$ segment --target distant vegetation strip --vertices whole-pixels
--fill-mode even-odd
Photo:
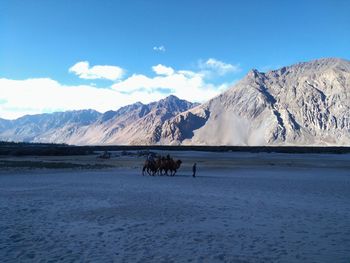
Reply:
[[[0,142],[0,155],[4,156],[56,156],[79,155],[84,155],[93,154],[93,150],[89,148],[85,147],[81,147],[71,146],[64,144],[58,144],[36,143],[27,143],[5,142]]]
[[[113,167],[113,166],[101,164],[80,164],[65,162],[54,162],[32,161],[19,161],[5,160],[1,160],[0,163],[0,167],[3,168],[22,168],[43,169],[43,168],[50,169],[71,169],[75,168],[86,169],[100,169]]]
[[[341,154],[350,153],[350,147],[341,147],[329,146],[325,147],[317,146],[177,146],[155,145],[141,145],[137,146],[121,145],[93,146],[75,146],[63,144],[31,143],[0,142],[0,155],[23,156],[27,155],[38,156],[53,156],[76,155],[84,155],[93,154],[97,151],[113,151],[152,150],[175,151],[196,151],[219,152],[251,152],[256,153],[260,152],[273,153],[324,153]]]
[[[87,148],[93,151],[120,151],[143,150],[152,150],[175,151],[195,151],[218,152],[249,152],[256,153],[260,152],[273,153],[328,153],[341,154],[350,153],[350,147],[331,147],[295,146],[175,146],[155,145],[150,146],[75,146],[78,147]]]

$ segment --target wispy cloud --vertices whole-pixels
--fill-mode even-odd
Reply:
[[[241,69],[239,65],[237,64],[231,64],[223,62],[214,58],[209,58],[208,60],[199,62],[199,66],[202,70],[209,71],[211,71],[207,73],[213,74],[214,73],[221,76],[225,75],[229,73],[237,73],[241,71]]]
[[[125,73],[125,70],[117,66],[105,65],[97,65],[90,67],[89,62],[87,61],[82,61],[77,63],[70,68],[69,67],[69,72],[76,74],[79,78],[86,79],[105,79],[114,81],[122,78]]]
[[[162,45],[158,46],[154,46],[153,49],[154,51],[159,52],[165,52],[166,50],[166,48]]]

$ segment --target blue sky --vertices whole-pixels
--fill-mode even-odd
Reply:
[[[110,107],[114,109],[137,100],[146,102],[168,95],[158,93],[162,88],[179,95],[187,92],[177,92],[177,87],[160,86],[164,82],[173,81],[179,85],[188,85],[187,90],[196,90],[187,99],[205,100],[223,90],[242,77],[252,68],[266,70],[303,61],[324,57],[338,57],[350,59],[350,1],[345,0],[273,1],[239,1],[219,0],[215,1],[183,0],[172,1],[150,0],[119,1],[103,0],[25,0],[0,0],[0,77],[3,81],[0,85],[0,117],[12,118],[27,114],[91,107],[103,111]],[[87,103],[95,97],[84,97],[86,104],[77,105],[40,105],[43,100],[47,100],[44,85],[51,87],[45,81],[54,81],[57,89],[63,86],[69,91],[78,87],[80,92],[84,93],[84,87],[88,88],[112,90],[116,92],[104,96],[116,96],[115,100],[99,108],[97,102]],[[113,66],[123,70],[121,75],[109,78],[92,74],[78,73],[69,69],[80,62],[88,62],[88,71],[94,66]],[[21,88],[28,79],[37,80],[43,87],[31,93],[44,92],[31,99],[37,102],[25,106],[24,99],[14,102],[9,89],[16,90],[18,96],[22,96]],[[154,71],[154,67],[158,65],[173,69],[174,74],[185,71],[189,74],[170,78],[168,73]],[[137,81],[128,78],[138,75]],[[101,96],[99,103],[103,103],[105,97]],[[211,58],[215,63],[207,63]],[[149,82],[143,86],[142,81]],[[128,90],[129,83],[132,88]]]

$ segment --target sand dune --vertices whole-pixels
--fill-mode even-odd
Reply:
[[[177,177],[159,177],[141,176],[139,168],[144,159],[133,157],[116,157],[106,162],[117,164],[126,163],[125,167],[94,170],[74,169],[49,170],[45,169],[8,169],[0,172],[0,262],[42,262],[55,261],[70,262],[74,261],[87,262],[348,262],[350,258],[350,155],[310,155],[176,152],[171,154],[185,161]],[[198,178],[191,178],[190,167],[195,160],[198,164]]]

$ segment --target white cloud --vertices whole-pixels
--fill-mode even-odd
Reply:
[[[117,101],[113,98],[114,92],[106,89],[100,89],[90,86],[80,85],[82,86],[68,86],[62,85],[56,81],[48,78],[43,78],[20,80],[13,80],[2,78],[4,79],[0,79],[0,97],[4,98],[7,102],[0,105],[0,116],[4,118],[13,118],[21,116],[24,112],[32,114],[37,113],[65,110],[82,109],[93,108],[99,110],[106,110]]]
[[[205,72],[211,75],[211,74],[215,73],[221,76],[222,76],[228,73],[236,73],[241,71],[240,66],[227,63],[221,61],[213,58],[209,58],[208,60],[204,62],[202,61],[199,62],[199,66],[202,70],[206,70],[208,72]]]
[[[86,79],[106,79],[114,81],[122,78],[125,72],[125,70],[117,66],[103,65],[96,65],[92,67],[89,66],[89,62],[87,61],[82,61],[77,63],[70,68],[69,67],[69,72],[76,74],[79,78]]]
[[[152,67],[152,69],[156,74],[161,75],[170,75],[174,74],[174,72],[173,68],[165,66],[161,64],[159,64],[157,65]]]
[[[26,114],[37,114],[47,112],[86,109],[93,109],[103,112],[110,110],[115,110],[120,107],[140,101],[146,103],[158,100],[163,98],[171,93],[181,98],[193,101],[204,101],[218,94],[215,86],[203,83],[202,79],[198,74],[188,79],[184,74],[175,73],[174,75],[151,78],[143,75],[134,75],[123,82],[113,85],[113,89],[103,89],[88,85],[71,86],[63,85],[56,81],[48,78],[43,78],[19,80],[13,80],[4,78],[0,79],[0,118],[11,119],[17,118]]]
[[[154,46],[153,49],[154,51],[161,52],[165,52],[166,50],[166,48],[162,45],[160,46]]]
[[[110,110],[115,110],[123,106],[139,101],[147,103],[161,99],[171,94],[193,102],[204,102],[230,87],[233,83],[223,83],[216,85],[208,82],[206,72],[201,71],[179,70],[161,64],[151,67],[157,75],[153,77],[140,74],[134,74],[127,78],[118,82],[107,88],[97,88],[96,84],[71,86],[62,84],[49,78],[42,78],[19,80],[13,80],[4,78],[0,78],[0,118],[13,119],[28,114],[35,114],[47,112],[86,109],[93,109],[103,112]],[[80,64],[74,69],[79,70]]]
[[[218,88],[214,85],[205,82],[203,74],[190,71],[173,71],[172,74],[165,74],[154,77],[150,77],[140,74],[135,74],[124,80],[113,85],[112,88],[117,91],[130,94],[131,97],[136,92],[141,92],[150,94],[154,93],[160,89],[166,90],[179,97],[191,101],[203,102],[213,97],[218,94]]]
[[[71,86],[63,85],[56,81],[48,78],[42,78],[19,80],[13,80],[4,78],[0,78],[0,118],[11,119],[17,118],[26,114],[37,114],[47,112],[87,109],[94,109],[103,112],[110,110],[115,110],[120,107],[140,101],[144,103],[148,103],[163,98],[167,95],[160,92],[149,93],[144,91],[135,91],[131,96],[109,88],[107,89],[98,88],[87,85]]]

